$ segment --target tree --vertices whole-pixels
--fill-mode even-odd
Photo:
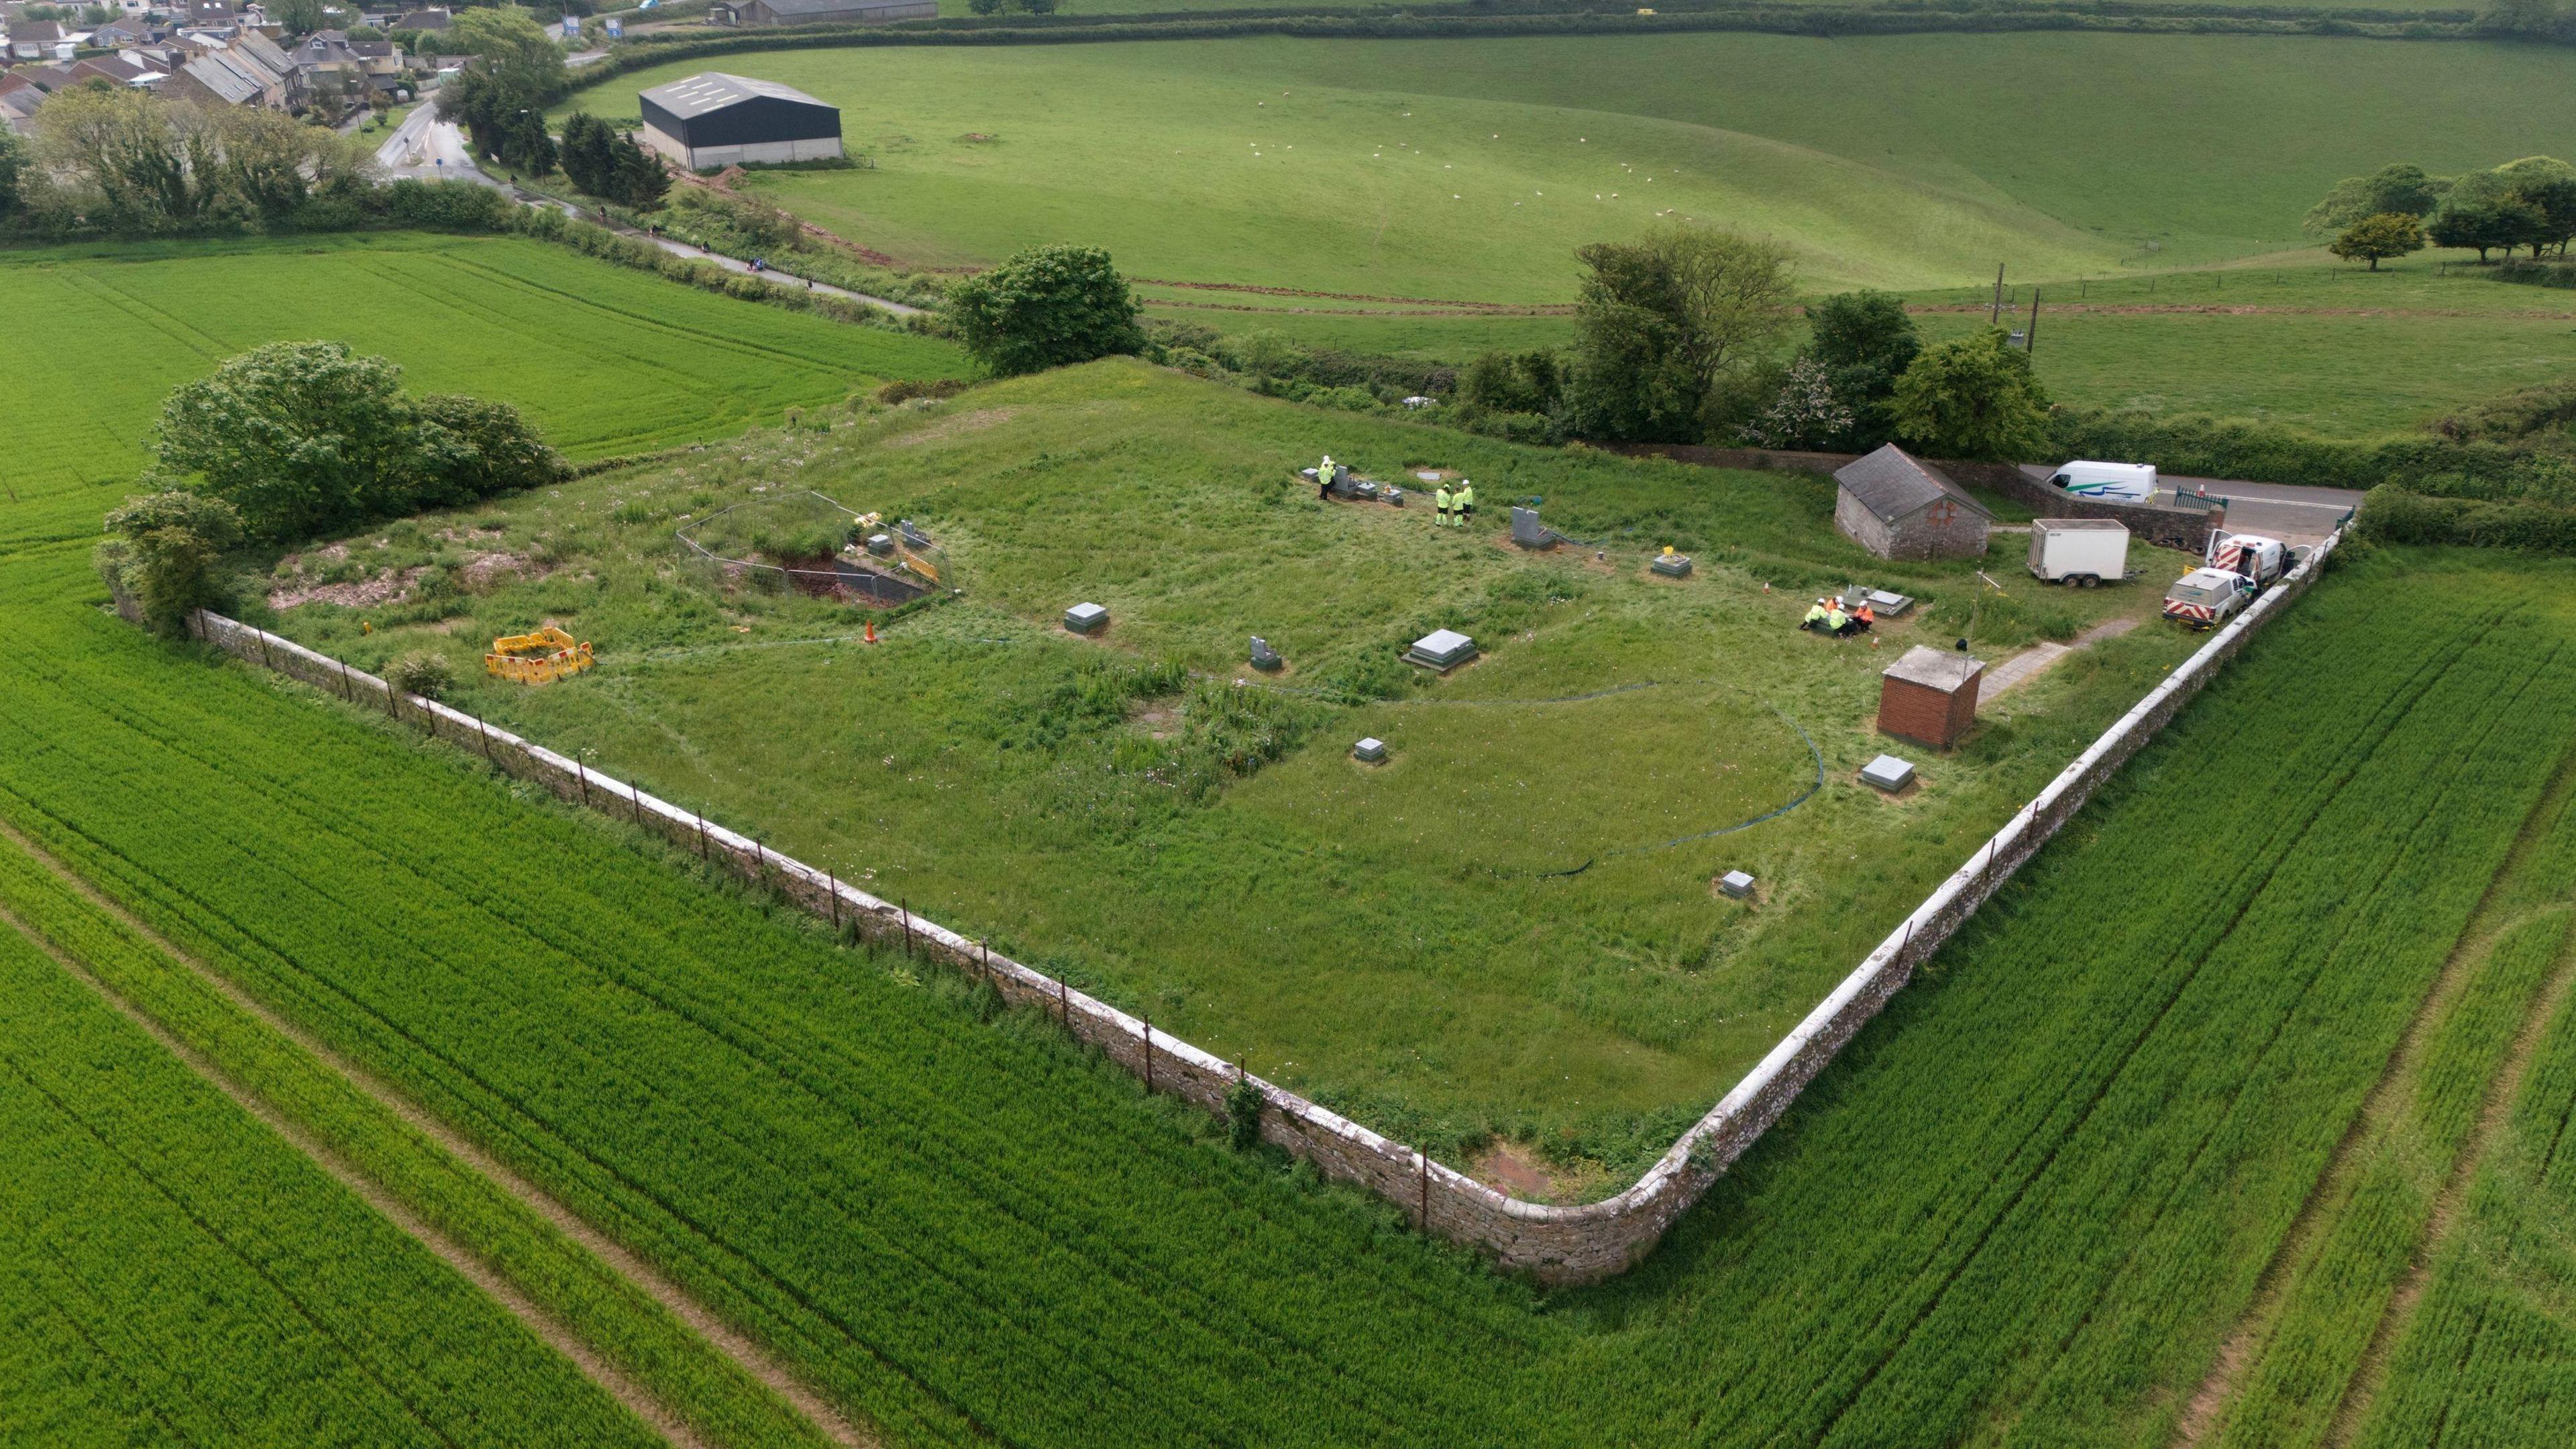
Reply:
[[[302,36],[327,27],[324,0],[271,0],[264,9],[269,19],[290,36]]]
[[[1897,380],[1920,352],[1922,340],[1900,297],[1889,293],[1866,290],[1829,296],[1806,308],[1812,337],[1800,356],[1822,365],[1835,400],[1849,409],[1853,422],[1841,437],[1819,438],[1805,445],[1867,451],[1887,441],[1894,433],[1887,409]]]
[[[2330,238],[2366,217],[2383,214],[2398,214],[2420,219],[2433,213],[2452,183],[2431,176],[2411,163],[2391,163],[2368,175],[2344,178],[2306,214],[2302,229],[2311,236]]]
[[[1285,334],[1272,329],[1260,329],[1244,335],[1236,342],[1233,350],[1243,371],[1264,382],[1276,374],[1293,371],[1305,360],[1305,351]]]
[[[2394,213],[2384,213],[2362,219],[2345,230],[2328,248],[2333,254],[2346,260],[2367,259],[2371,271],[2378,271],[2380,259],[2405,255],[2422,249],[2427,244],[2423,229],[2415,217]]]
[[[1022,251],[1003,266],[965,280],[951,289],[949,311],[971,356],[997,375],[1019,374],[1143,349],[1145,341],[1129,289],[1105,249],[1045,244]]]
[[[2010,346],[2006,332],[1992,327],[1974,335],[1925,348],[1897,382],[1891,409],[1901,439],[1932,456],[2008,460],[2042,451],[2048,445],[2048,397],[2035,379],[2027,353]]]
[[[562,48],[522,11],[481,8],[459,12],[447,33],[447,43],[476,59],[443,89],[439,107],[465,127],[479,153],[540,176],[554,169],[557,155],[542,118],[543,107],[567,81]]]
[[[2481,262],[2488,260],[2488,251],[2499,246],[2510,247],[2522,228],[2523,218],[2505,213],[2506,203],[2454,197],[2446,201],[2427,226],[2427,235],[2434,244],[2449,248],[2476,249]]]
[[[1743,431],[1757,447],[1807,449],[1830,447],[1847,437],[1855,425],[1855,409],[1836,393],[1830,370],[1812,355],[1793,361],[1784,382],[1767,409]]]
[[[646,150],[630,134],[619,137],[615,150],[617,196],[629,205],[641,210],[651,210],[659,207],[672,186],[670,176],[657,154]]]
[[[988,17],[1000,13],[1004,6],[1004,0],[968,0],[968,7],[974,15]]]
[[[0,124],[0,226],[5,226],[24,213],[26,208],[21,185],[31,164],[27,146],[13,129]]]
[[[578,190],[594,196],[616,199],[617,175],[616,135],[606,122],[583,111],[575,111],[564,124],[559,160],[564,174]]]
[[[164,633],[182,633],[189,612],[225,603],[219,569],[222,556],[243,541],[241,518],[227,502],[184,490],[168,490],[132,498],[105,517],[104,528],[109,537],[98,546],[94,561],[113,593],[134,600],[147,626]]]
[[[1785,329],[1792,290],[1785,250],[1729,232],[1679,228],[1654,234],[1637,244],[1594,244],[1576,253],[1592,271],[1579,292],[1576,382],[1570,397],[1575,428],[1588,436],[1634,441],[1693,441],[1705,435],[1742,391],[1740,373],[1766,357]]]
[[[1052,14],[1059,8],[1060,0],[1018,0],[1019,7],[1032,15],[1042,16]]]
[[[227,360],[215,373],[172,392],[152,440],[162,476],[200,479],[203,491],[234,506],[251,538],[284,541],[340,530],[368,518],[463,502],[562,476],[561,463],[508,406],[458,398],[409,399],[399,391],[400,370],[382,357],[361,356],[337,342],[275,343]]]
[[[1562,397],[1564,370],[1554,351],[1541,349],[1515,355],[1493,350],[1475,357],[1459,377],[1457,395],[1459,408],[1469,413],[1520,413],[1546,415],[1557,411]]]

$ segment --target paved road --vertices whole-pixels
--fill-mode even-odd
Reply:
[[[467,181],[492,186],[524,205],[554,208],[600,225],[598,216],[565,202],[506,183],[479,169],[457,125],[437,120],[434,99],[419,106],[378,150],[377,161],[387,177]],[[921,315],[920,307],[819,282],[772,268],[765,268],[757,275],[786,286],[806,285],[813,291],[872,306],[899,316]],[[605,223],[620,234],[649,240],[670,254],[706,261],[737,274],[754,275],[748,263],[668,238],[652,237],[619,223]]]
[[[2342,516],[2359,505],[2363,495],[2354,490],[2165,475],[2162,482],[2187,497],[2201,491],[2228,499],[2227,527],[2232,531],[2262,534],[2295,544],[2314,544],[2328,536]],[[2053,470],[2042,465],[2023,465],[2024,473],[2043,483]]]

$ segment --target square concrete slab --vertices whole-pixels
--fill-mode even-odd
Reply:
[[[1068,609],[1064,617],[1064,625],[1069,631],[1087,635],[1096,633],[1107,626],[1109,619],[1108,610],[1098,604],[1085,602]]]
[[[1384,742],[1374,737],[1365,737],[1357,742],[1353,748],[1353,756],[1360,761],[1373,763],[1382,761],[1386,758],[1387,748]]]
[[[1676,554],[1665,554],[1656,556],[1650,564],[1651,571],[1660,575],[1677,578],[1688,576],[1692,570],[1692,560],[1688,556]]]
[[[1406,661],[1443,672],[1477,655],[1477,650],[1472,638],[1454,630],[1442,629],[1418,639],[1404,655]]]
[[[1862,768],[1860,775],[1864,782],[1882,791],[1892,793],[1902,789],[1913,781],[1916,768],[1910,763],[1892,755],[1880,754]]]
[[[1719,878],[1718,885],[1721,892],[1732,898],[1743,899],[1751,897],[1755,888],[1755,878],[1746,872],[1735,870],[1726,873]]]

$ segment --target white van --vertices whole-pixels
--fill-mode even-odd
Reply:
[[[2157,469],[2153,465],[2078,460],[2067,462],[2048,481],[2070,495],[2108,501],[2143,502],[2152,500],[2159,486]]]

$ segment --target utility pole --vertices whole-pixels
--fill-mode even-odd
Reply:
[[[1999,262],[1993,297],[1993,303],[1990,313],[1990,326],[1999,325],[2003,283],[2005,269],[2004,264]]]
[[[2030,318],[2025,335],[2025,355],[2035,355],[2036,325],[2039,313],[2040,289],[2035,285],[2032,298]]]

